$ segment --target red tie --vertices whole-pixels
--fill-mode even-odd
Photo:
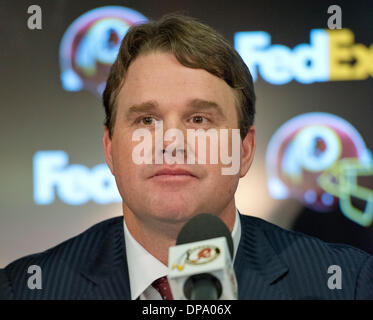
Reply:
[[[160,294],[163,300],[173,300],[172,292],[171,291],[168,280],[166,276],[165,276],[155,280],[152,284],[152,285]]]

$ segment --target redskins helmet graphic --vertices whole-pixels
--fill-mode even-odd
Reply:
[[[60,76],[63,88],[68,91],[74,91],[87,90],[97,95],[101,96],[105,87],[110,68],[118,53],[121,42],[127,31],[133,25],[143,23],[147,21],[146,17],[132,9],[118,6],[105,6],[88,11],[75,20],[67,29],[62,38],[59,51],[61,72]]]
[[[270,195],[275,199],[296,198],[306,206],[321,212],[333,210],[339,205],[342,212],[346,217],[363,226],[369,226],[373,221],[373,190],[358,184],[359,176],[373,176],[373,162],[371,153],[367,148],[361,136],[352,125],[340,117],[326,113],[308,113],[297,116],[283,124],[272,137],[268,145],[266,153],[267,183]],[[352,198],[357,198],[367,204],[359,209],[353,205]]]

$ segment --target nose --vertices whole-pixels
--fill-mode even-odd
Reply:
[[[177,115],[173,115],[163,119],[163,120],[160,124],[156,130],[156,142],[163,147],[155,151],[159,152],[158,157],[163,157],[163,163],[168,164],[172,164],[177,163],[179,164],[186,163],[185,144],[186,140],[186,129],[184,125],[182,120]],[[163,141],[159,140],[161,137]]]
[[[185,127],[182,120],[179,116],[175,114],[176,115],[171,115],[163,119],[163,124],[164,132],[166,132],[169,130],[175,130],[175,129],[181,132],[185,131]]]

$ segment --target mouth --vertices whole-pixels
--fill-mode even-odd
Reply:
[[[149,178],[152,180],[162,182],[185,182],[189,181],[193,179],[197,179],[197,176],[196,176],[189,171],[184,169],[178,168],[173,169],[169,168],[165,168],[158,171],[153,175]]]

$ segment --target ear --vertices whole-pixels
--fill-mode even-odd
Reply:
[[[107,127],[105,125],[104,130],[103,143],[105,156],[105,160],[107,164],[110,169],[112,174],[114,175],[113,169],[112,156],[112,141],[109,135],[109,131]]]
[[[240,174],[240,178],[244,177],[248,171],[252,163],[254,156],[256,145],[255,129],[254,126],[251,126],[247,134],[243,140],[241,146],[241,163]]]

